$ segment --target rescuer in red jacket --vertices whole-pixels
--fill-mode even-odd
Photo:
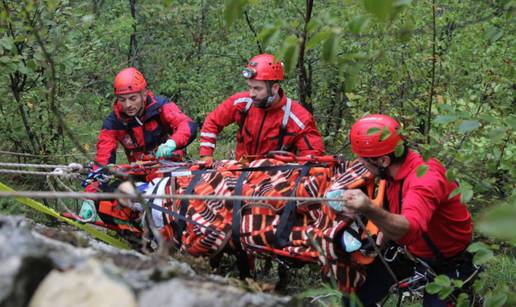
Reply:
[[[446,170],[437,160],[431,159],[425,162],[420,154],[407,148],[399,132],[400,125],[388,115],[373,114],[360,119],[351,127],[350,138],[352,150],[366,167],[377,176],[387,180],[388,184],[384,208],[374,206],[366,195],[360,190],[343,190],[340,196],[344,199],[343,213],[352,215],[360,213],[375,223],[386,238],[395,242],[396,246],[405,247],[409,254],[419,259],[415,265],[417,269],[431,280],[431,275],[425,275],[429,271],[422,263],[427,263],[435,274],[445,274],[451,278],[465,280],[479,272],[473,265],[471,255],[466,250],[472,239],[473,227],[471,216],[465,204],[461,203],[459,194],[450,198],[450,194],[458,187],[457,182],[449,182],[446,178]],[[367,274],[369,278],[357,293],[365,306],[372,306],[386,295],[394,281],[383,264],[377,259],[368,269]],[[423,306],[446,306],[446,301],[440,300],[437,296],[425,293]],[[426,164],[426,173],[419,176],[417,169]],[[404,150],[396,155],[396,147]],[[471,286],[471,280],[463,288]],[[399,280],[408,276],[398,276]],[[405,263],[406,269],[411,266]]]
[[[105,120],[98,138],[96,160],[100,164],[116,163],[116,151],[118,142],[123,146],[129,162],[140,160],[146,155],[155,154],[156,158],[181,158],[184,154],[184,148],[195,139],[197,132],[197,124],[180,110],[175,103],[168,101],[165,97],[155,96],[147,87],[147,83],[142,74],[134,66],[124,69],[117,74],[114,80],[114,92],[117,98],[114,104],[113,110]]]
[[[284,79],[283,64],[275,59],[273,55],[267,54],[261,54],[250,59],[247,66],[242,73],[248,84],[248,91],[237,93],[227,99],[208,115],[201,130],[200,155],[204,160],[212,158],[218,135],[228,125],[235,123],[240,127],[237,133],[235,155],[237,160],[244,157],[266,154],[271,151],[279,150],[292,152],[298,155],[321,155],[324,151],[323,140],[310,113],[296,101],[286,96],[280,85],[280,81]]]

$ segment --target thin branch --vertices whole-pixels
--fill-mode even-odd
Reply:
[[[431,84],[429,96],[428,101],[427,112],[426,127],[425,131],[426,139],[426,144],[430,144],[430,136],[432,113],[432,109],[433,97],[435,93],[435,75],[437,55],[436,50],[436,31],[437,33],[436,26],[436,7],[435,0],[432,0],[432,55],[431,78]]]
[[[248,14],[247,10],[245,10],[244,13],[246,21],[248,25],[256,40],[256,43],[260,54],[263,53],[263,50],[260,42],[257,37],[258,37],[256,30],[255,30]]]
[[[303,31],[301,34],[301,42],[299,48],[299,53],[297,66],[299,74],[298,75],[298,82],[299,100],[304,107],[308,109],[308,111],[313,112],[313,108],[312,103],[306,100],[310,97],[310,88],[311,84],[307,79],[307,73],[305,65],[305,55],[306,43],[308,35],[308,25],[311,19],[312,15],[313,4],[313,0],[306,0],[306,10],[304,18],[304,26]]]

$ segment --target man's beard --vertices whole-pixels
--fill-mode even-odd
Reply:
[[[269,97],[266,97],[266,98],[258,100],[253,98],[253,103],[254,103],[256,107],[261,108],[266,108],[270,106],[269,99]]]
[[[378,166],[377,169],[377,171],[375,175],[377,175],[380,179],[384,179],[391,180],[392,178],[389,173],[387,167],[382,167]]]

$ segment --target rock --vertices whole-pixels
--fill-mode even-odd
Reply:
[[[56,270],[52,271],[43,281],[35,293],[28,307],[65,307],[69,306],[84,307],[97,307],[120,306],[137,307],[136,297],[130,288],[122,282],[106,274],[97,260],[89,260],[75,269],[64,272],[60,272]]]
[[[174,278],[174,279],[160,284],[142,293],[139,298],[140,306],[166,307],[167,306],[198,307],[204,306],[217,307],[229,306],[236,307],[261,306],[259,307],[276,306],[286,306],[291,299],[287,297],[280,297],[262,293],[253,293],[247,292],[243,289],[228,285],[211,282],[192,280],[188,280],[180,278]]]
[[[30,227],[31,223],[20,217],[8,217],[0,216],[0,261],[3,265],[0,265],[0,306],[26,306],[40,282],[54,267],[52,260],[47,255],[47,250],[44,245],[39,243],[30,235]]]
[[[241,288],[240,283],[221,276],[193,271],[192,266],[199,268],[199,263],[206,263],[197,257],[195,262],[188,257],[177,255],[177,259],[170,256],[146,255],[130,250],[121,250],[98,241],[84,233],[66,225],[51,227],[37,224],[21,217],[0,216],[0,285],[0,307],[7,306],[11,307],[28,306],[29,302],[31,307],[62,306],[167,306],[283,306],[291,302],[290,298],[251,291]]]

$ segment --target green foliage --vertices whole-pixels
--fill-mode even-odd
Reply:
[[[476,228],[484,235],[514,246],[515,242],[512,229],[514,212],[514,174],[516,117],[514,112],[515,48],[515,1],[436,1],[434,34],[432,3],[402,0],[324,1],[314,1],[310,17],[306,15],[309,1],[239,0],[137,1],[136,18],[132,18],[127,1],[5,1],[0,10],[0,114],[4,120],[0,122],[2,150],[25,151],[45,156],[35,161],[84,162],[89,158],[83,156],[57,123],[57,117],[61,116],[85,149],[92,154],[101,122],[111,111],[113,98],[111,83],[116,72],[125,66],[134,65],[144,72],[151,90],[174,100],[184,112],[201,124],[208,113],[232,93],[247,89],[239,71],[250,57],[262,51],[280,56],[288,73],[282,87],[291,98],[305,97],[302,103],[311,106],[329,153],[342,153],[351,157],[348,144],[349,129],[354,121],[365,114],[384,113],[399,118],[403,125],[403,135],[412,144],[417,144],[425,159],[436,157],[447,166],[447,179],[461,183],[451,196],[458,195],[476,213],[495,206],[479,216]],[[233,155],[235,127],[227,127],[218,139],[216,158],[227,158]],[[476,260],[491,265],[498,256],[489,244],[477,252]],[[505,299],[494,291],[489,300],[496,305]],[[189,155],[198,157],[198,141],[189,147]],[[368,133],[380,133],[384,140],[390,134],[379,129]],[[404,146],[398,145],[395,154],[401,156]],[[136,50],[129,44],[134,33]],[[429,170],[423,167],[417,171],[421,176]],[[42,186],[41,181],[30,181],[31,185]],[[60,111],[60,115],[53,111],[52,104]],[[432,81],[432,67],[436,73]]]
[[[428,165],[424,164],[420,166],[416,169],[416,175],[418,178],[421,177],[426,174],[429,168]]]

